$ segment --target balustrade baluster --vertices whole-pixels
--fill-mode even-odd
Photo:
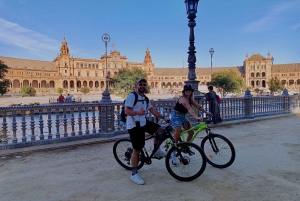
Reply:
[[[30,120],[31,135],[31,141],[35,141],[36,137],[35,136],[35,125],[34,114],[34,110],[32,109],[30,110],[30,114],[31,122]]]
[[[66,109],[64,106],[63,111],[63,119],[64,131],[64,135],[63,133],[64,137],[68,137],[67,128],[67,122],[68,124],[67,119]]]
[[[7,124],[6,119],[7,115],[5,110],[3,113],[3,118],[2,116],[3,121],[2,125],[3,131],[2,144],[8,144],[7,135]]]
[[[95,106],[92,106],[92,125],[93,129],[92,130],[92,134],[96,134],[96,130],[95,126],[96,122],[95,110]]]
[[[117,105],[116,108],[117,112],[116,110],[117,118],[117,123],[118,121],[117,126],[117,130],[120,131],[121,129],[121,123],[120,125],[121,119],[120,115],[121,113],[121,109],[120,105]]]
[[[88,107],[85,107],[85,119],[86,129],[85,134],[88,135],[89,133],[89,118],[88,111]]]
[[[47,110],[48,118],[47,122],[48,126],[48,139],[52,139],[52,135],[51,128],[52,124],[51,115],[51,110],[49,107]]]
[[[39,138],[40,136],[40,140],[44,140],[43,130],[44,126],[43,113],[43,109],[39,109],[39,117],[40,115],[39,120],[40,135]]]
[[[22,131],[22,142],[26,142],[27,141],[26,132],[26,119],[25,121],[26,117],[25,114],[26,116],[25,110],[23,110],[22,113],[21,129]]]
[[[78,135],[82,135],[82,120],[81,111],[81,107],[78,107],[78,122],[79,130]]]
[[[12,128],[13,134],[12,141],[13,143],[17,143],[18,140],[16,136],[17,126],[16,117],[16,113],[15,109],[12,113]]]
[[[72,132],[71,130],[71,136],[75,136],[75,127],[74,129],[75,124],[74,111],[74,107],[71,107],[71,128]]]
[[[99,113],[98,116],[99,130],[98,132],[101,133],[102,129],[102,128],[101,125],[102,127],[102,122],[101,118],[102,110],[100,106],[98,106]]]
[[[56,138],[60,138],[59,126],[60,126],[59,112],[59,108],[56,108],[56,121],[55,119],[56,123]]]

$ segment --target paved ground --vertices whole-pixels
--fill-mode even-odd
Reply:
[[[119,166],[113,157],[112,150],[113,142],[102,143],[85,146],[71,147],[49,151],[45,151],[8,155],[0,159],[0,201],[33,201],[37,200],[58,201],[70,201],[145,200],[166,201],[170,200],[221,201],[269,201],[280,200],[298,201],[300,197],[300,116],[294,115],[271,119],[266,119],[248,123],[235,122],[214,128],[215,133],[221,133],[230,139],[236,148],[236,159],[232,166],[225,169],[217,169],[208,165],[204,173],[197,179],[191,182],[181,182],[174,179],[168,173],[164,164],[164,160],[154,160],[152,165],[143,167],[139,172],[147,184],[140,186],[132,183],[129,178],[130,172]]]

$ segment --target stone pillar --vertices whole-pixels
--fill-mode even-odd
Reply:
[[[253,118],[253,95],[252,95],[250,90],[248,88],[245,92],[244,98],[245,112],[244,110],[245,116],[245,117],[249,118]]]
[[[290,99],[288,91],[285,87],[283,90],[282,97],[283,95],[283,108],[285,112],[288,112],[290,109]]]

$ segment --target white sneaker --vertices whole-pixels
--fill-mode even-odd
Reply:
[[[171,161],[173,166],[176,167],[177,166],[177,162],[176,153],[175,151],[173,152],[172,152],[171,156],[172,160],[173,161]]]
[[[131,174],[131,181],[132,181],[137,184],[140,185],[141,185],[145,184],[144,180],[140,177],[138,173],[134,175]]]
[[[166,152],[160,149],[158,149],[153,156],[154,157],[158,158],[159,157],[164,157],[168,154]]]

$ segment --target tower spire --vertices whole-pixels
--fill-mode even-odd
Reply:
[[[60,56],[64,56],[62,55],[66,56],[70,56],[69,51],[69,50],[65,36],[64,36],[60,50]]]

